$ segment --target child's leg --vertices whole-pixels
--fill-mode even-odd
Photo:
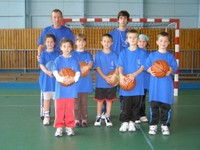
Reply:
[[[55,114],[54,127],[56,128],[60,128],[64,127],[64,121],[65,113],[64,115],[65,107],[65,99],[59,99],[55,100]]]
[[[65,119],[64,117],[65,125],[66,127],[73,128],[75,127],[75,123],[74,108],[74,103],[75,99],[73,98],[68,98],[66,99],[65,100]]]
[[[112,105],[112,101],[108,101],[107,99],[106,103],[107,107],[105,115],[107,116],[105,117],[109,117],[111,113]]]
[[[150,104],[150,124],[153,125],[157,125],[159,121],[159,109],[160,103],[155,101],[151,101]]]
[[[171,116],[171,105],[164,103],[162,103],[160,107],[161,109],[161,124],[164,125],[169,125],[169,123]]]
[[[81,95],[82,94],[78,93],[78,98],[75,99],[74,108],[75,115],[75,119],[76,121],[80,121],[81,119]]]
[[[87,107],[88,109],[88,99],[87,101],[88,97],[88,93],[80,93],[81,103],[81,115],[80,113],[81,117],[81,120],[87,122],[88,116]]]
[[[146,116],[145,110],[146,112],[146,105],[145,100],[146,102],[146,88],[144,91],[144,95],[141,96],[142,100],[141,98],[141,102],[140,113],[139,112],[140,117]]]
[[[97,101],[97,116],[101,116],[102,110],[103,101]]]

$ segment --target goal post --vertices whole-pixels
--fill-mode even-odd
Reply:
[[[127,25],[128,28],[133,28],[139,30],[139,33],[143,33],[150,37],[150,45],[151,45],[150,49],[151,49],[155,50],[156,48],[155,39],[158,33],[159,32],[163,30],[170,32],[171,40],[170,49],[174,55],[179,66],[179,49],[180,39],[179,34],[180,30],[180,20],[176,18],[131,18],[130,17],[129,22]],[[87,46],[86,48],[87,50],[91,50],[90,52],[94,55],[101,47],[100,43],[102,34],[107,33],[114,29],[114,28],[118,27],[118,22],[117,18],[64,18],[62,22],[62,24],[72,29],[74,33],[76,33],[80,32],[85,33],[88,38]],[[174,76],[174,96],[178,96],[179,71],[178,69]],[[153,41],[154,43],[151,42]]]

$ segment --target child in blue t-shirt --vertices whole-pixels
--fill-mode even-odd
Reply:
[[[50,114],[49,116],[50,108],[50,102],[51,98],[53,101],[55,98],[55,79],[52,73],[53,63],[57,56],[59,56],[59,52],[55,51],[54,50],[55,43],[56,39],[54,35],[52,34],[46,34],[44,43],[45,41],[46,50],[41,53],[41,58],[39,64],[41,70],[40,71],[39,82],[42,93],[44,100],[44,115],[43,124],[45,125],[49,125],[50,123]]]
[[[170,135],[170,132],[168,127],[171,116],[171,105],[172,105],[174,101],[173,94],[174,87],[173,82],[171,75],[172,74],[174,74],[177,70],[178,66],[175,58],[174,55],[167,51],[167,48],[170,42],[168,33],[164,32],[162,32],[158,34],[156,42],[158,46],[158,50],[154,52],[150,53],[150,54],[146,61],[145,68],[151,75],[150,77],[149,90],[150,113],[150,119],[149,134],[154,135],[157,133],[157,127],[160,119],[161,123],[161,130],[163,135]],[[151,69],[152,64],[158,60],[165,60],[168,64],[170,66],[170,70],[167,73],[165,77],[160,78],[156,77],[154,73]]]
[[[74,57],[79,63],[84,62],[88,65],[81,68],[81,74],[84,72],[88,72],[89,70],[89,74],[86,76],[80,76],[78,83],[77,81],[78,93],[78,97],[75,101],[75,126],[78,127],[86,127],[88,123],[88,114],[87,110],[88,106],[88,100],[87,102],[88,97],[88,93],[90,93],[93,91],[92,82],[92,77],[90,71],[93,65],[93,61],[92,56],[89,52],[85,51],[86,41],[86,36],[83,34],[81,33],[77,35],[75,39],[75,43],[77,47],[77,49],[76,50],[71,52],[72,57]]]
[[[119,56],[118,63],[119,73],[120,83],[124,84],[125,74],[128,74],[128,80],[132,81],[136,80],[136,84],[133,90],[127,91],[120,88],[119,94],[123,96],[122,107],[122,111],[121,111],[119,120],[122,122],[121,126],[119,130],[121,132],[131,131],[136,131],[135,125],[135,121],[139,119],[139,115],[138,115],[140,107],[141,101],[141,95],[144,95],[144,83],[143,85],[144,80],[144,76],[143,72],[144,68],[144,64],[146,59],[146,54],[144,50],[140,48],[137,47],[139,33],[135,30],[129,30],[127,34],[127,42],[128,42],[130,46],[122,51]]]
[[[72,57],[70,53],[73,49],[73,43],[71,40],[67,39],[62,39],[60,42],[60,48],[63,54],[59,56],[55,59],[54,63],[53,74],[54,75],[56,79],[55,94],[55,116],[54,127],[57,128],[55,135],[56,136],[62,136],[62,128],[66,126],[66,132],[68,136],[74,135],[73,127],[74,128],[75,127],[74,106],[74,102],[77,97],[78,94],[76,82],[77,82],[80,76],[80,71],[78,62]],[[75,77],[64,76],[64,77],[59,75],[59,71],[64,68],[68,68],[72,69],[75,73]],[[61,83],[67,84],[68,85],[72,83],[75,83],[69,86],[63,86]]]
[[[111,110],[112,106],[112,102],[116,100],[116,87],[110,86],[109,83],[112,82],[117,75],[118,72],[117,71],[116,65],[117,61],[117,55],[109,49],[113,42],[112,36],[109,34],[105,34],[102,36],[102,40],[101,43],[103,47],[103,49],[97,53],[96,53],[95,57],[95,61],[94,65],[96,69],[96,81],[95,96],[94,100],[98,101],[97,102],[97,113],[96,120],[94,124],[94,126],[101,126],[101,122],[102,118],[101,119],[102,110],[102,106],[104,101],[106,102],[106,106],[105,119],[106,126],[113,126],[113,125],[110,118]],[[107,73],[114,72],[113,76],[109,77]]]
[[[141,96],[141,106],[139,112],[139,116],[140,116],[139,120],[136,120],[135,123],[145,122],[149,122],[148,121],[146,114],[146,97],[147,91],[149,88],[149,81],[150,75],[145,69],[144,71],[144,95]],[[138,43],[138,47],[144,49],[147,55],[147,58],[150,52],[148,51],[149,45],[149,37],[148,39],[147,35],[143,34],[140,34],[139,37]]]

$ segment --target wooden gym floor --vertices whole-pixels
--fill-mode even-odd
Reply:
[[[148,123],[142,123],[137,126],[137,131],[133,133],[120,133],[119,131],[120,123],[118,119],[120,111],[119,110],[119,103],[118,101],[113,104],[112,119],[114,126],[112,127],[106,127],[104,123],[101,127],[94,127],[93,124],[95,120],[96,110],[96,104],[92,99],[93,95],[90,95],[89,102],[89,127],[85,128],[75,128],[75,136],[69,137],[65,134],[61,138],[54,137],[55,130],[52,125],[53,123],[53,118],[50,126],[43,126],[39,116],[39,101],[40,93],[39,89],[34,87],[28,88],[21,87],[17,88],[1,87],[0,92],[0,150],[62,150],[66,149],[71,150],[125,150],[133,149],[140,150],[196,150],[200,148],[200,89],[189,90],[183,89],[179,91],[179,96],[175,98],[175,103],[173,106],[171,124],[170,128],[171,134],[170,136],[163,136],[159,128],[157,135],[153,136],[148,134]],[[147,113],[148,115],[149,106],[147,101]]]

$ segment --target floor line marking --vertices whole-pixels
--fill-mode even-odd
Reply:
[[[142,134],[144,137],[149,146],[150,146],[151,150],[155,150],[155,149],[149,138],[148,138],[139,124],[136,124],[136,127],[139,128],[142,133]]]

